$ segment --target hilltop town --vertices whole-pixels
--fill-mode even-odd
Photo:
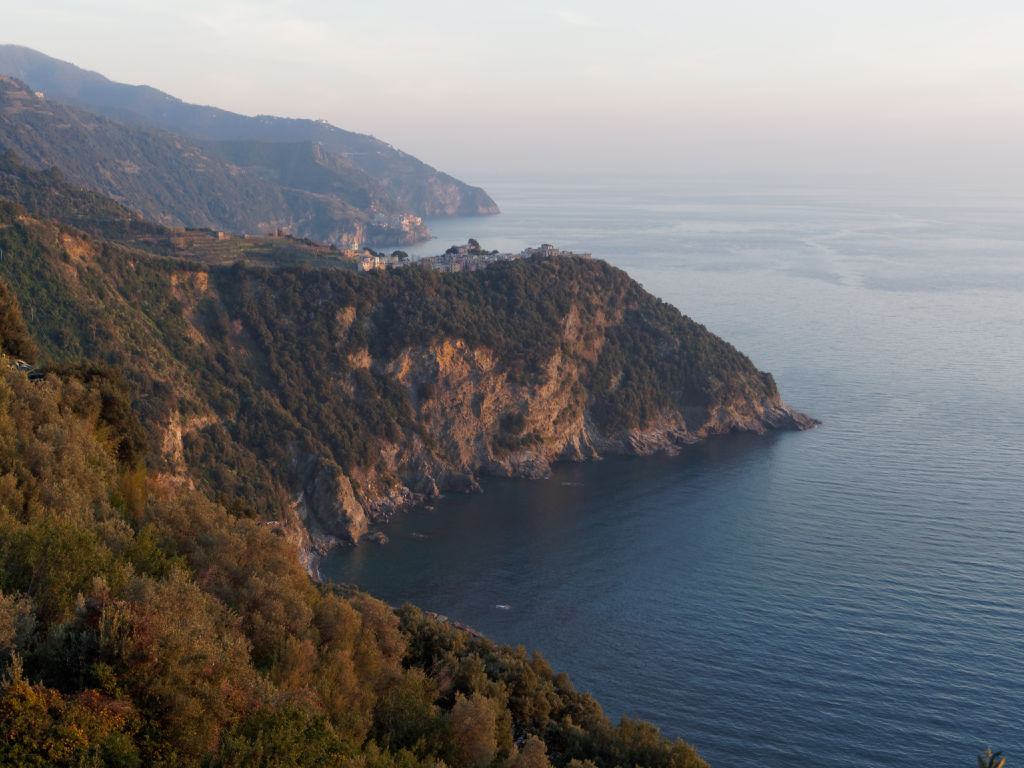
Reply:
[[[441,272],[456,272],[480,270],[498,261],[508,261],[537,256],[548,257],[559,256],[591,259],[592,254],[566,251],[549,244],[542,244],[538,247],[529,247],[517,253],[484,250],[477,241],[471,237],[465,245],[452,245],[443,254],[412,259],[404,251],[394,251],[390,256],[376,253],[368,249],[360,253],[347,251],[341,254],[345,257],[357,259],[359,271],[369,271],[403,267],[412,264],[427,266]]]

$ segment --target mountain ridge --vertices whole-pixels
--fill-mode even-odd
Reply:
[[[296,234],[351,247],[380,242],[399,244],[417,242],[429,236],[419,218],[400,215],[393,207],[383,211],[362,210],[336,196],[281,186],[230,162],[196,142],[163,129],[132,126],[37,95],[19,81],[0,74],[0,147],[15,151],[22,161],[37,169],[56,167],[70,180],[130,206],[145,217],[166,226],[203,227],[242,234],[261,234],[283,228]]]
[[[269,115],[246,116],[214,107],[190,104],[149,86],[116,83],[98,73],[88,71],[22,46],[0,45],[0,71],[27,82],[31,87],[61,101],[99,113],[118,121],[157,126],[198,139],[213,140],[258,140],[290,143],[309,141],[319,143],[332,154],[349,160],[369,177],[380,183],[382,191],[392,198],[398,206],[419,216],[462,216],[498,213],[498,207],[482,189],[468,185],[444,173],[374,137],[345,130],[319,120],[274,117]]]

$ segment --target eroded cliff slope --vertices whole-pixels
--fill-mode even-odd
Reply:
[[[445,275],[419,268],[363,275],[339,269],[211,267],[157,257],[83,235],[56,223],[35,219],[8,203],[0,221],[1,274],[18,296],[44,359],[55,361],[92,357],[122,368],[149,436],[151,466],[163,483],[193,485],[209,490],[233,509],[278,522],[303,550],[355,540],[393,511],[448,489],[474,489],[481,475],[543,477],[553,461],[587,459],[614,453],[651,453],[731,430],[804,429],[814,421],[783,406],[771,375],[758,371],[746,356],[602,261],[559,258],[509,262],[475,273]]]
[[[0,733],[0,766],[142,766],[185,768],[220,766],[372,766],[376,768],[477,768],[481,766],[707,768],[691,745],[663,737],[652,724],[625,718],[615,727],[590,695],[576,691],[566,674],[556,674],[539,654],[503,646],[405,605],[397,610],[350,588],[311,583],[277,526],[231,514],[201,491],[163,487],[145,467],[143,430],[132,410],[124,379],[110,367],[81,362],[27,372],[10,354],[31,358],[34,350],[18,305],[0,279]]]

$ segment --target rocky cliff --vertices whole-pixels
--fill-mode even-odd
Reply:
[[[297,511],[319,548],[357,540],[393,512],[447,490],[478,490],[480,476],[547,477],[552,462],[585,460],[613,454],[650,454],[727,432],[809,428],[815,421],[784,406],[770,374],[759,372],[745,356],[605,263],[579,259],[538,259],[501,265],[479,273],[445,276],[421,269],[352,278],[335,272],[213,271],[200,292],[180,297],[197,335],[227,348],[249,371],[260,360],[259,388],[303,423],[301,432],[289,430],[286,485],[298,500]]]
[[[133,405],[148,433],[150,473],[162,484],[203,487],[234,512],[272,522],[307,554],[356,540],[393,512],[448,490],[477,490],[480,476],[544,477],[553,461],[579,461],[610,454],[663,452],[708,436],[736,430],[805,429],[815,422],[783,405],[771,375],[759,371],[742,353],[604,262],[573,258],[539,258],[503,263],[479,272],[445,275],[418,267],[362,275],[336,268],[218,267],[159,257],[87,236],[0,201],[0,274],[20,302],[44,363],[88,357],[107,361],[124,372],[134,397]]]
[[[357,541],[376,524],[407,505],[426,500],[444,491],[480,491],[479,477],[492,476],[538,479],[549,477],[552,462],[589,460],[611,455],[643,455],[677,451],[679,447],[711,436],[737,431],[762,433],[772,429],[806,430],[818,422],[783,405],[777,393],[769,390],[730,400],[714,407],[665,408],[645,423],[610,431],[601,428],[580,397],[579,382],[588,374],[577,358],[578,353],[599,354],[600,349],[558,351],[546,362],[544,380],[530,385],[514,381],[489,349],[470,346],[460,339],[447,339],[428,347],[406,348],[394,359],[380,361],[364,358],[366,366],[375,366],[403,385],[412,396],[415,418],[425,434],[410,441],[386,442],[373,472],[354,472],[359,490],[331,464],[323,463],[308,475],[302,487],[303,520],[320,548]]]
[[[498,645],[462,624],[406,605],[396,610],[348,586],[311,583],[295,555],[309,549],[307,534],[287,520],[252,520],[228,498],[216,501],[197,490],[168,486],[146,467],[144,439],[124,379],[111,367],[83,361],[27,373],[7,352],[28,353],[21,309],[0,281],[0,639],[0,765],[258,766],[374,766],[378,768],[586,765],[601,768],[638,764],[652,768],[707,768],[694,749],[678,739],[662,738],[655,726],[626,718],[614,728],[590,694],[577,692],[565,673],[556,675],[539,654]],[[200,420],[166,431],[171,444],[199,425]],[[17,228],[0,199],[0,235]],[[177,282],[184,292],[207,290],[202,277]],[[75,247],[68,259],[88,258],[87,246],[64,232]],[[324,485],[329,496],[353,485]]]

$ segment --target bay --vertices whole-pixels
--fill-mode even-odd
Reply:
[[[810,433],[723,436],[678,455],[558,466],[550,481],[489,481],[483,495],[447,497],[428,509],[403,514],[383,528],[392,542],[337,551],[324,565],[324,573],[396,604],[409,601],[470,625],[499,641],[536,649],[602,703],[609,715],[645,718],[692,743],[714,766],[970,765],[987,744],[1024,760],[1024,400],[1024,196],[994,190],[792,181],[775,183],[635,177],[552,179],[498,177],[481,181],[503,208],[501,216],[428,222],[438,239],[410,251],[433,254],[475,236],[485,247],[511,251],[542,242],[603,257],[749,355],[761,369],[773,372],[786,403],[825,422]]]

